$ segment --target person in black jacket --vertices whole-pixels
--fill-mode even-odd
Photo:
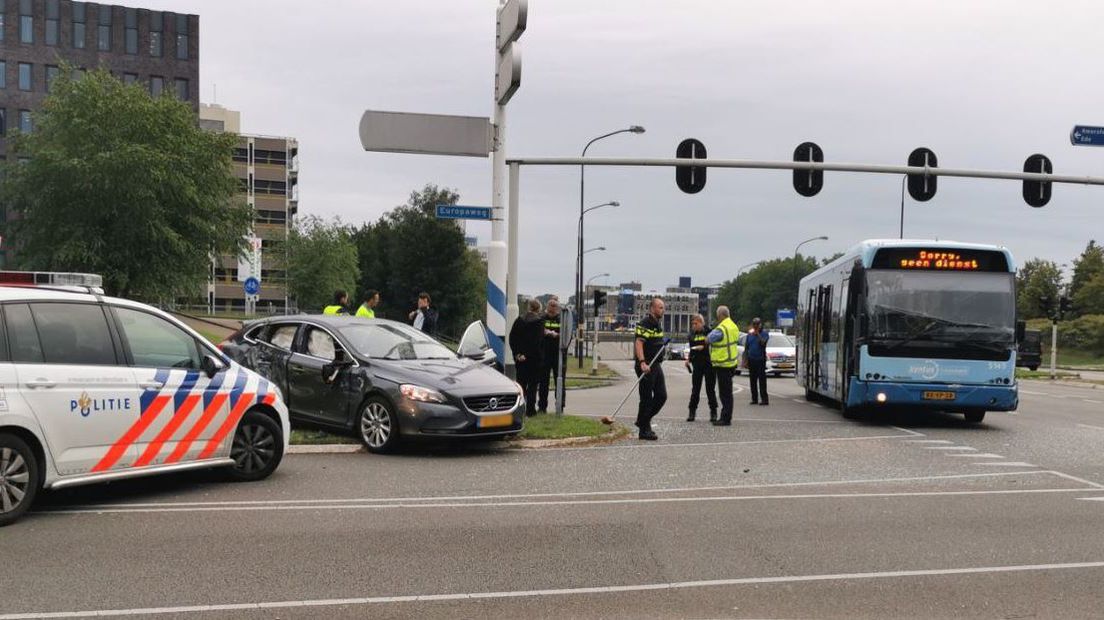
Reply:
[[[428,335],[433,336],[437,334],[438,313],[436,309],[431,306],[431,298],[428,292],[421,292],[418,297],[417,308],[408,315],[409,320],[411,320],[414,327],[419,330]]]
[[[538,412],[545,413],[548,407],[548,395],[551,382],[555,378],[557,401],[560,397],[559,382],[560,363],[563,362],[563,368],[566,369],[566,352],[561,350],[560,343],[562,317],[558,298],[552,297],[548,301],[543,320],[543,362],[538,387]]]
[[[692,317],[691,324],[692,330],[688,336],[689,352],[686,365],[692,374],[692,388],[687,421],[695,421],[697,407],[700,401],[700,392],[704,378],[706,393],[710,411],[710,421],[716,421],[718,405],[716,393],[716,376],[712,367],[711,360],[710,346],[707,340],[707,335],[710,330],[706,328],[703,317],[699,314]]]
[[[541,313],[542,306],[539,300],[529,299],[526,314],[517,318],[512,325],[509,336],[509,343],[516,366],[517,381],[522,387],[526,403],[526,416],[536,415],[537,393],[540,372],[543,364],[543,340],[544,334],[543,317]]]

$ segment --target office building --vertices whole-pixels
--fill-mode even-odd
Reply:
[[[287,242],[298,207],[298,142],[293,138],[266,136],[241,133],[239,113],[220,106],[203,104],[200,108],[200,125],[208,130],[236,133],[239,137],[233,156],[233,170],[241,184],[242,196],[253,210],[253,235],[260,239],[260,292],[256,301],[256,312],[261,313],[280,313],[293,310],[294,302],[288,298],[287,281]],[[207,302],[209,308],[216,312],[239,312],[246,310],[246,297],[239,268],[239,256],[220,256],[213,262]]]
[[[0,0],[0,157],[7,154],[7,137],[12,131],[33,131],[33,113],[40,109],[63,62],[72,66],[75,76],[103,67],[126,83],[141,83],[155,95],[170,93],[189,103],[198,111],[199,71],[199,17],[195,15],[156,11],[114,5],[56,0]]]

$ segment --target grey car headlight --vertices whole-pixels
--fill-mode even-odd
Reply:
[[[419,402],[445,403],[445,397],[438,391],[431,388],[410,384],[402,384],[399,389],[401,394],[408,399]]]

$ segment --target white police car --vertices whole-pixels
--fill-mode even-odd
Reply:
[[[0,272],[0,527],[17,519],[28,509],[38,491],[141,476],[224,466],[232,479],[247,481],[265,478],[277,468],[286,449],[289,433],[288,412],[276,387],[257,374],[229,360],[197,334],[167,314],[140,303],[102,296],[100,276],[81,274]]]

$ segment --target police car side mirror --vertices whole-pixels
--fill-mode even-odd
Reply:
[[[208,378],[211,379],[215,377],[218,373],[223,371],[226,367],[225,363],[212,355],[205,355],[201,362],[201,369]]]

